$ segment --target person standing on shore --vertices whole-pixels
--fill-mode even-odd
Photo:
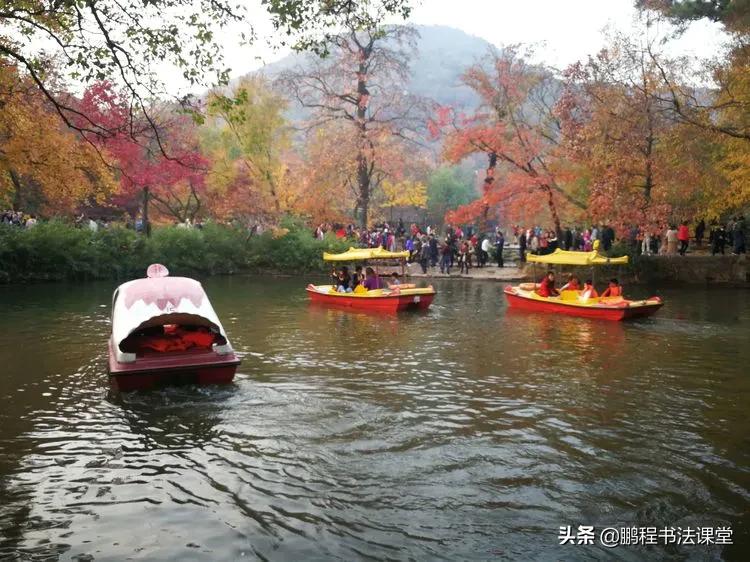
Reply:
[[[652,237],[650,233],[647,229],[643,229],[643,237],[641,245],[641,251],[642,255],[652,255],[652,246],[651,248],[652,241]]]
[[[714,256],[718,253],[725,254],[726,235],[725,230],[723,225],[715,225],[710,232],[709,238],[710,238],[712,256]]]
[[[501,229],[498,229],[496,233],[495,247],[497,263],[499,268],[504,267],[503,253],[504,243],[504,237]],[[525,257],[521,260],[525,259]]]
[[[436,267],[438,260],[438,243],[437,239],[434,234],[430,234],[429,241],[428,245],[430,250],[430,257],[431,267]]]
[[[745,223],[744,216],[741,215],[737,217],[736,216],[733,227],[733,255],[746,254],[745,233],[744,231],[745,227]]]
[[[440,265],[440,272],[450,275],[450,271],[452,263],[453,248],[451,246],[450,241],[447,237],[442,248],[442,255]]]
[[[429,244],[425,238],[422,243],[419,258],[423,274],[427,274],[428,270],[428,265],[430,260],[431,254],[431,248]]]
[[[526,232],[522,230],[519,236],[519,259],[520,263],[526,263],[526,257],[527,239]]]
[[[683,221],[678,230],[677,237],[679,241],[680,245],[679,250],[679,254],[683,256],[685,255],[688,247],[690,235],[689,234],[689,230],[687,225],[687,221]]]
[[[669,226],[665,234],[667,249],[666,253],[669,255],[673,255],[677,253],[678,241],[678,235],[676,230],[673,225],[669,225]]]
[[[697,225],[695,229],[695,238],[697,247],[701,247],[705,232],[706,225],[704,219],[701,219]]]
[[[489,258],[490,244],[489,238],[486,236],[484,236],[481,243],[480,260],[480,267],[484,267],[487,263]]]

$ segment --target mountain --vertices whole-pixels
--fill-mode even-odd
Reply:
[[[485,40],[468,34],[458,29],[445,26],[415,26],[420,36],[417,42],[417,51],[410,65],[412,79],[408,87],[412,93],[430,98],[441,104],[463,107],[473,107],[477,101],[476,95],[467,87],[460,84],[460,76],[466,69],[488,53],[492,45]],[[283,71],[303,63],[306,54],[292,54],[264,67],[259,71],[272,78]]]

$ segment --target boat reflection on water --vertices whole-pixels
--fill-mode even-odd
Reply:
[[[123,393],[110,389],[107,400],[121,409],[121,419],[127,423],[132,434],[138,437],[145,450],[199,447],[213,440],[221,433],[216,427],[222,422],[222,414],[235,392],[237,387],[233,384],[214,386],[185,385],[144,392]]]
[[[542,314],[512,307],[508,307],[503,318],[504,328],[529,334],[529,346],[537,350],[571,354],[584,365],[605,366],[625,359],[626,340],[629,327],[619,322],[602,322],[597,320],[557,315]]]

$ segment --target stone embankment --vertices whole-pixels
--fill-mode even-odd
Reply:
[[[598,283],[614,276],[629,284],[636,283],[651,284],[670,283],[704,285],[750,286],[750,272],[749,261],[746,255],[734,256],[729,254],[713,256],[705,254],[697,253],[683,256],[677,255],[663,256],[638,256],[635,261],[627,266],[615,266],[597,267],[595,272],[585,268],[553,267],[561,280],[570,273],[574,273],[581,277],[590,277],[593,273]],[[427,275],[423,274],[419,264],[410,264],[407,269],[407,273],[414,278],[436,278],[490,280],[505,282],[525,281],[541,277],[546,270],[546,266],[527,264],[521,266],[516,262],[508,262],[504,268],[499,268],[495,265],[489,265],[483,268],[473,267],[468,274],[460,274],[458,267],[452,267],[450,275],[440,273],[439,267],[429,268]]]

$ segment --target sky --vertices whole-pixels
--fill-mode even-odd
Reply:
[[[414,24],[451,26],[484,39],[497,46],[521,43],[536,45],[537,61],[561,68],[597,52],[604,44],[603,32],[607,28],[624,30],[631,27],[638,14],[633,0],[420,0],[408,21]],[[258,0],[243,0],[259,37],[253,46],[239,46],[238,41],[239,29],[227,29],[222,39],[226,65],[232,69],[232,77],[236,78],[285,56],[289,51],[285,49],[275,50],[268,46],[268,40],[273,40],[273,33],[266,13]],[[709,57],[720,52],[726,39],[719,24],[702,21],[691,24],[687,32],[672,45],[673,53]]]

